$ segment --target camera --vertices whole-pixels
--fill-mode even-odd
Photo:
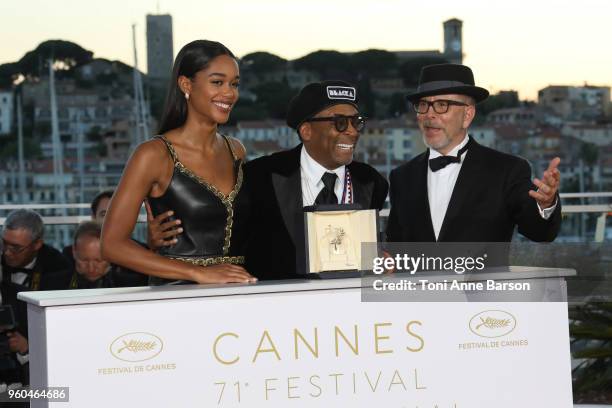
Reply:
[[[7,332],[14,330],[16,326],[13,309],[11,305],[1,305],[0,308],[0,357],[10,354],[9,343]]]

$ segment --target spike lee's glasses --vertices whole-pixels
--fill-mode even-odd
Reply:
[[[304,122],[317,122],[330,121],[334,122],[335,129],[339,132],[345,132],[348,128],[349,122],[357,132],[359,132],[364,129],[366,121],[365,117],[359,115],[349,116],[337,115],[339,116],[325,117],[317,117],[308,119]]]

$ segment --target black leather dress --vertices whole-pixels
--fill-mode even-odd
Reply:
[[[197,265],[206,266],[226,263],[235,264],[244,264],[245,216],[240,215],[248,210],[246,200],[240,192],[243,181],[242,159],[237,158],[227,137],[223,136],[234,160],[235,185],[232,191],[226,195],[185,167],[180,161],[170,142],[164,136],[156,136],[164,142],[173,161],[174,167],[172,178],[163,196],[148,198],[154,216],[170,210],[174,211],[173,218],[180,219],[183,232],[177,236],[177,243],[171,246],[161,248],[158,252],[163,256]],[[151,277],[150,284],[162,284],[172,282],[158,277]]]

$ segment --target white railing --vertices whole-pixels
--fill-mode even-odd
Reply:
[[[586,200],[611,198],[610,202],[605,204],[567,204],[563,203],[562,210],[562,214],[600,214],[597,218],[594,237],[594,242],[603,242],[605,238],[605,233],[607,217],[608,215],[612,215],[612,192],[588,192],[584,193],[563,193],[559,195],[562,201],[577,199]],[[380,212],[380,216],[384,218],[389,216],[389,209],[384,209]]]
[[[77,210],[86,209],[88,213],[91,205],[86,203],[77,203],[73,204],[8,204],[0,205],[0,210],[10,211],[18,209],[47,210]],[[78,224],[84,221],[91,220],[91,215],[74,215],[70,216],[66,215],[58,215],[46,216],[42,216],[45,225],[69,225]],[[146,222],[146,215],[143,207],[137,221],[141,223]],[[3,226],[5,221],[6,217],[0,217],[0,226]]]
[[[560,194],[562,202],[577,199],[583,201],[596,199],[599,200],[610,198],[610,202],[603,204],[563,204],[562,209],[562,214],[600,214],[597,218],[594,241],[599,242],[604,241],[607,216],[612,214],[612,192],[586,192],[582,193],[566,193]],[[0,205],[0,211],[8,212],[17,209],[52,210],[61,214],[53,215],[43,215],[43,219],[46,225],[75,225],[90,219],[89,210],[91,204],[83,203],[75,203],[73,204],[4,204]],[[137,222],[141,223],[146,222],[146,215],[143,208]],[[60,213],[67,211],[86,213],[86,215],[63,215]],[[382,218],[388,217],[389,213],[389,209],[384,209],[379,213]],[[6,218],[0,216],[0,226],[3,226]]]

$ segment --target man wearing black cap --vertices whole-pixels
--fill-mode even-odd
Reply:
[[[387,240],[394,242],[510,242],[516,225],[521,234],[534,241],[554,241],[560,227],[561,207],[557,193],[560,177],[558,166],[560,158],[553,158],[542,178],[531,181],[531,170],[527,161],[480,145],[468,135],[468,128],[476,113],[475,104],[489,97],[488,91],[475,85],[471,69],[467,66],[451,64],[440,64],[423,67],[417,91],[407,97],[417,113],[417,119],[425,144],[429,147],[427,151],[392,171],[390,177],[390,192],[391,208],[387,230]]]
[[[306,85],[291,101],[288,108],[287,124],[297,131],[302,143],[293,149],[257,159],[245,165],[245,188],[251,201],[250,234],[246,251],[246,270],[260,279],[275,279],[303,277],[305,272],[305,247],[303,207],[315,204],[343,204],[358,203],[363,208],[381,209],[386,198],[389,183],[369,165],[353,161],[353,153],[365,122],[358,112],[356,89],[350,84],[340,81],[325,81]]]

